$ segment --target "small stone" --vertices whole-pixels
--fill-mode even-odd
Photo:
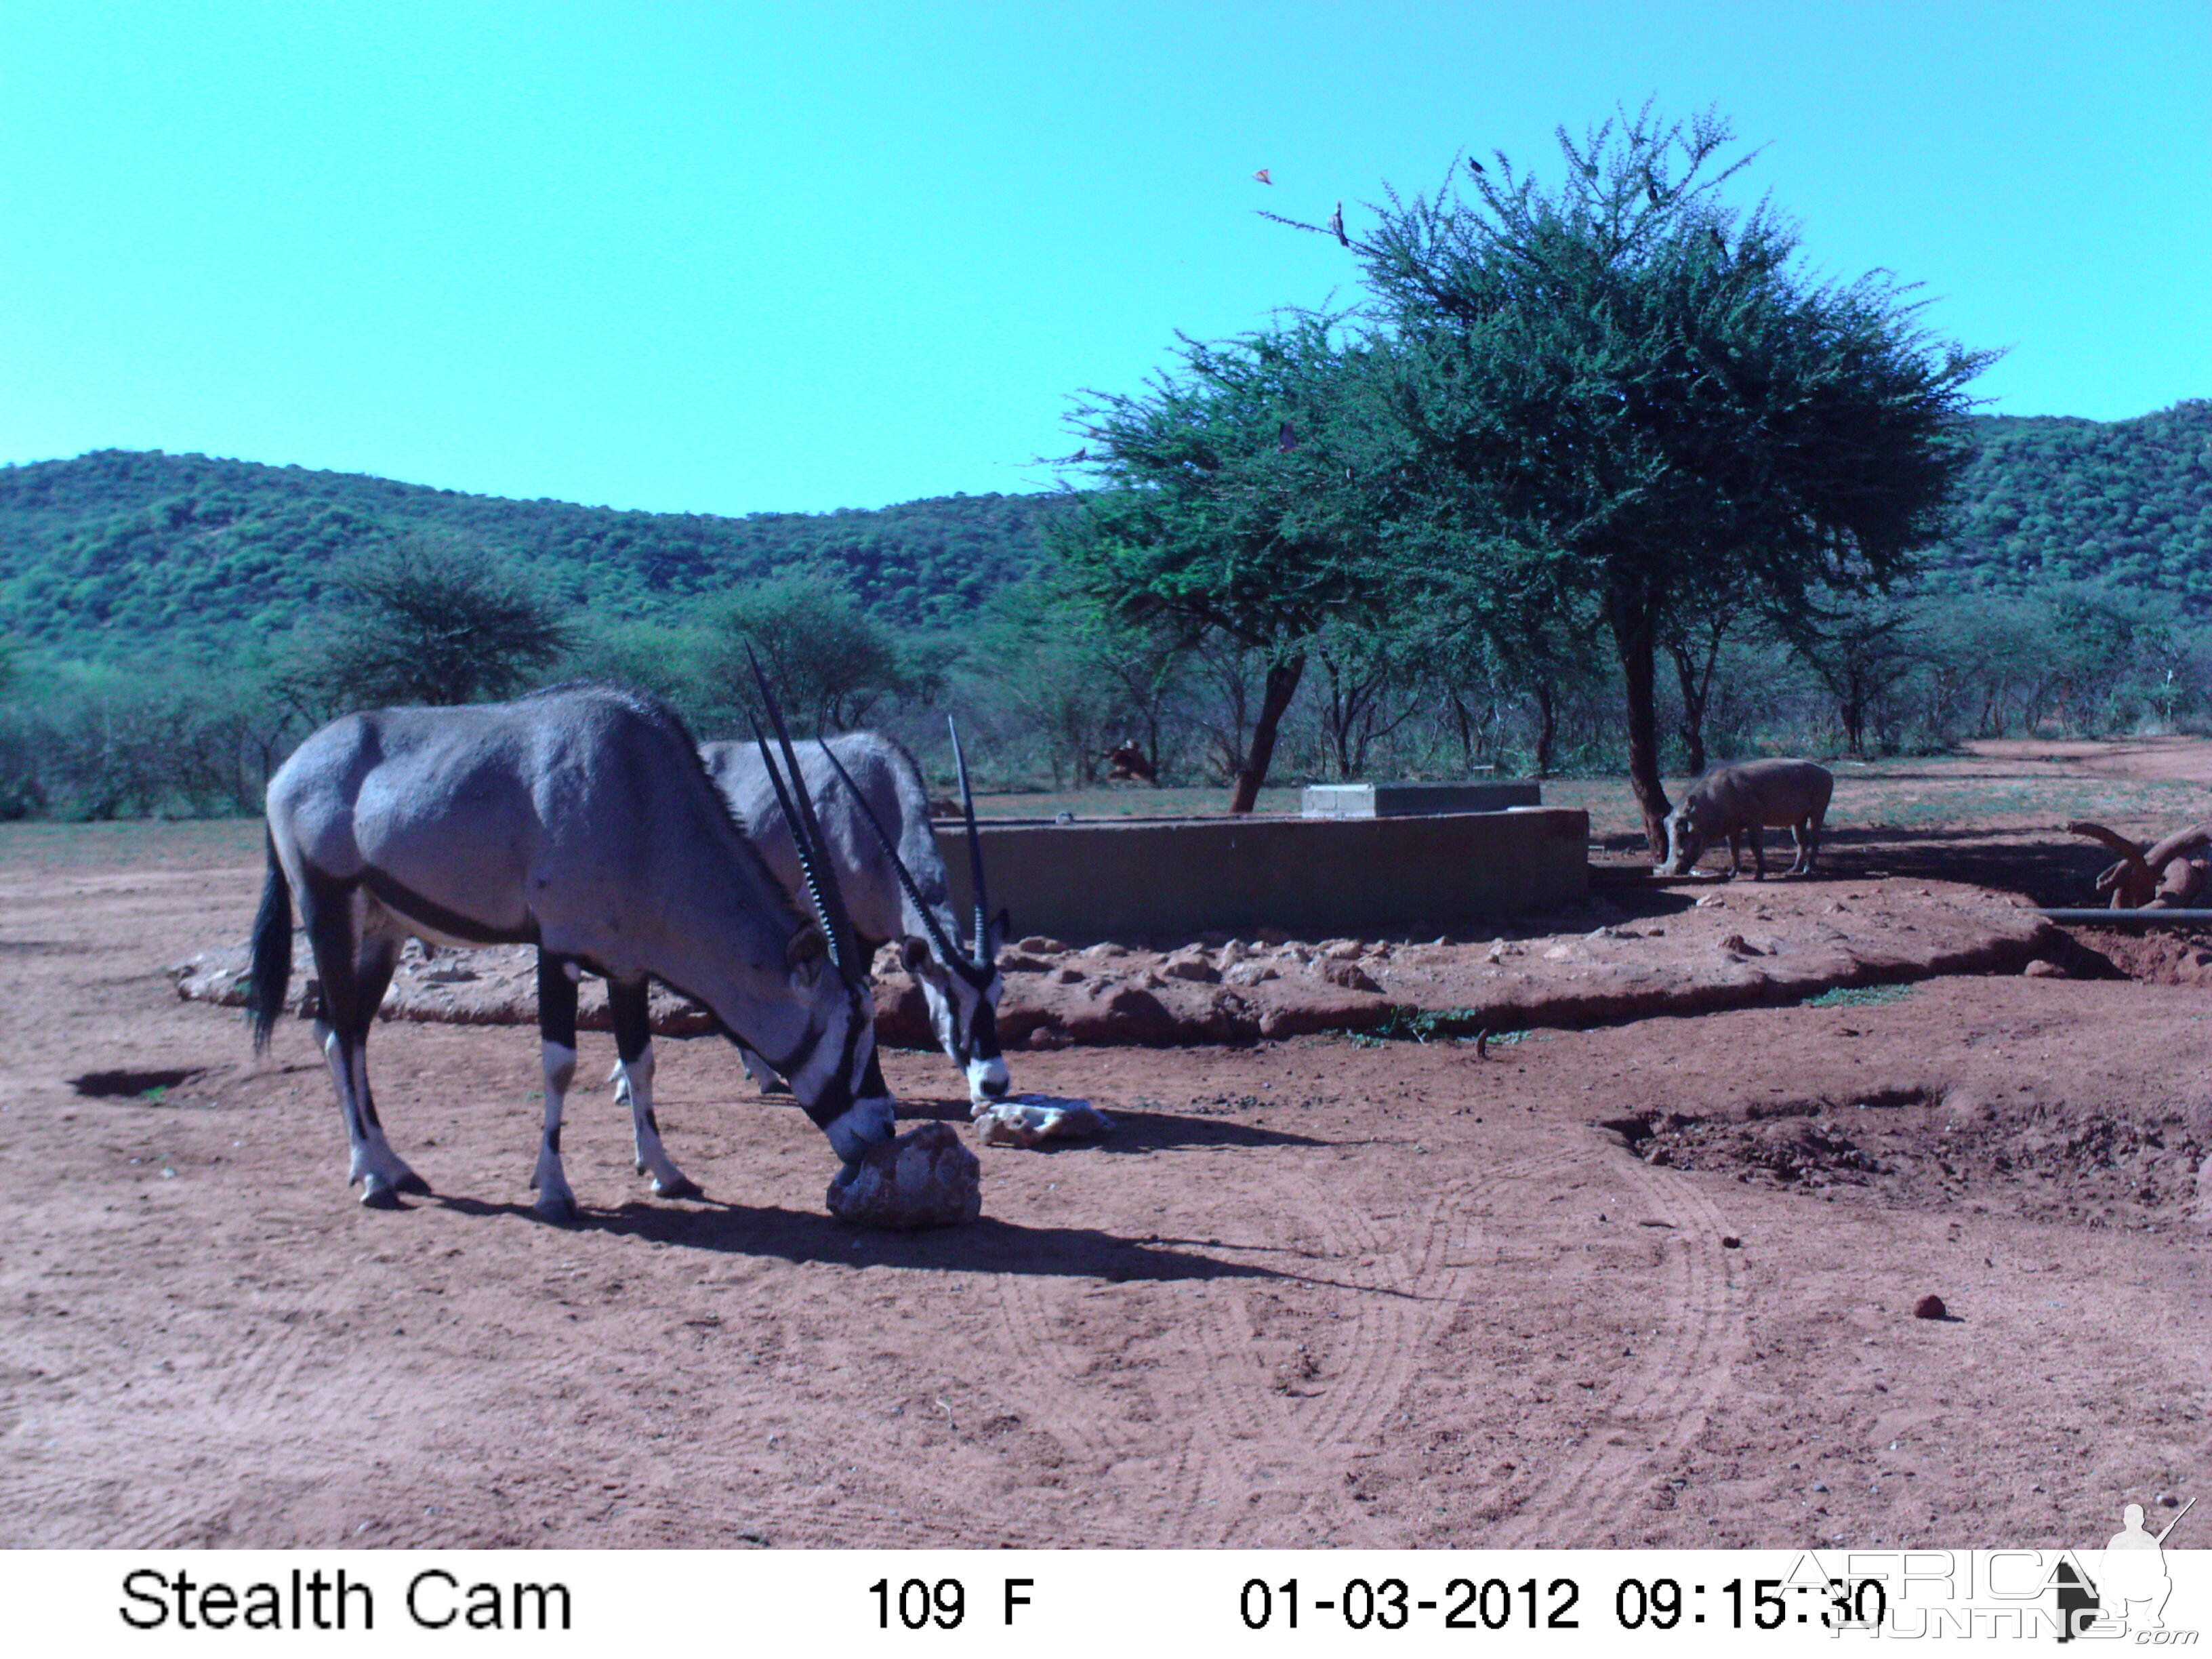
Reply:
[[[852,1181],[833,1180],[827,1192],[828,1208],[839,1219],[874,1226],[904,1229],[970,1224],[981,1215],[980,1162],[951,1126],[933,1121],[873,1148],[862,1158]]]
[[[1929,1293],[1917,1300],[1912,1310],[1913,1317],[1926,1320],[1944,1320],[1949,1317],[1946,1305],[1940,1297]]]
[[[1328,982],[1346,988],[1380,994],[1382,987],[1353,961],[1330,961],[1318,967],[1319,976]]]
[[[1723,1249],[1739,1249],[1742,1246],[1741,1238],[1736,1236],[1723,1236],[1721,1241]]]
[[[1176,951],[1162,963],[1159,973],[1166,977],[1202,983],[1216,983],[1221,980],[1221,973],[1209,963],[1202,953],[1192,950]]]
[[[2024,976],[2047,978],[2066,978],[2069,976],[2064,969],[2054,963],[2041,959],[2034,959],[2027,963],[2022,970]]]

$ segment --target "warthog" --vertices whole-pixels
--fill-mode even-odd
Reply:
[[[1765,875],[1761,841],[1763,828],[1790,828],[1797,849],[1790,873],[1812,873],[1823,823],[1834,783],[1828,769],[1803,759],[1765,759],[1713,768],[1700,778],[1667,819],[1668,857],[1658,866],[1661,875],[1686,876],[1705,850],[1725,836],[1729,847],[1731,875],[1740,869],[1740,839],[1748,836],[1757,878]]]

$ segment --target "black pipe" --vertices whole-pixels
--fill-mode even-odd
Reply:
[[[2068,927],[2100,927],[2123,929],[2150,927],[2163,925],[2212,927],[2212,908],[2054,908],[2039,909],[2039,914],[2048,921]]]

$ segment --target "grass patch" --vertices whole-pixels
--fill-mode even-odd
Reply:
[[[1394,1007],[1383,1021],[1370,1030],[1344,1033],[1357,1045],[1372,1048],[1390,1042],[1407,1041],[1423,1043],[1441,1040],[1470,1041],[1484,1030],[1484,1017],[1477,1011],[1463,1008],[1430,1010]],[[1508,1046],[1528,1038],[1530,1032],[1520,1030],[1488,1033],[1488,1046]]]
[[[1816,1008],[1872,1006],[1898,1001],[1911,994],[1915,988],[1908,984],[1857,988],[1833,988],[1806,1000],[1802,1006]]]

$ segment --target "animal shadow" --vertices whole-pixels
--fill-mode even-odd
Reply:
[[[1196,1240],[1127,1239],[1094,1229],[1024,1225],[986,1217],[968,1226],[899,1231],[854,1226],[829,1216],[709,1199],[678,1203],[632,1200],[611,1210],[584,1210],[574,1229],[708,1252],[848,1267],[903,1267],[922,1271],[1013,1273],[1102,1279],[1113,1282],[1295,1277],[1205,1255]],[[487,1218],[507,1216],[545,1226],[528,1205],[440,1195],[427,1201],[461,1214]]]

